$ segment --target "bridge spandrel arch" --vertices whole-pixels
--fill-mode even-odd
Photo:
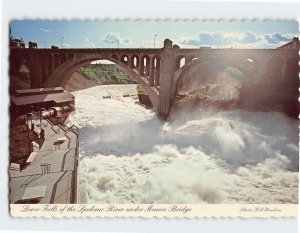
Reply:
[[[130,57],[127,55],[121,55],[121,62],[122,62],[127,65],[130,63]]]
[[[148,78],[150,73],[150,62],[151,60],[149,55],[143,55],[142,57],[141,55],[140,62],[140,75],[145,77]]]
[[[156,87],[157,88],[158,88],[160,84],[161,68],[161,57],[158,55],[156,55],[152,57],[151,62],[152,66],[151,67],[151,85]]]
[[[175,57],[175,70],[177,70],[181,68],[185,65],[186,65],[187,61],[187,59],[185,55],[179,55]]]
[[[133,69],[138,69],[139,67],[139,57],[136,55],[132,55],[130,58],[130,68]]]

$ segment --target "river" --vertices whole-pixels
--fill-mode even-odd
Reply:
[[[288,203],[298,203],[298,121],[279,113],[248,112],[240,110],[228,111],[217,111],[213,109],[200,110],[183,114],[172,122],[163,122],[159,120],[151,109],[147,109],[139,104],[136,94],[136,85],[111,85],[94,87],[74,92],[76,105],[76,112],[71,116],[69,124],[76,124],[80,130],[80,156],[79,175],[80,203],[187,203],[191,204],[204,203],[249,203],[263,204]]]

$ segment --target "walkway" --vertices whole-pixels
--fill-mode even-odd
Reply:
[[[26,194],[32,190],[32,191],[36,192],[36,187],[38,190],[42,189],[43,196],[38,203],[45,204],[61,204],[76,203],[77,195],[77,179],[78,157],[78,137],[77,133],[71,130],[70,131],[62,128],[56,125],[53,126],[48,120],[42,120],[42,126],[45,131],[45,140],[42,146],[36,155],[32,163],[20,172],[16,171],[10,171],[10,203],[24,203],[24,194],[27,189]],[[48,164],[50,168],[47,174],[43,174],[41,164]],[[57,138],[62,138],[62,142],[57,142]],[[35,121],[35,126],[39,125],[39,121]],[[39,131],[40,126],[35,128]]]

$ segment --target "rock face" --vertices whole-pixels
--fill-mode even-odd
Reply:
[[[153,106],[150,99],[148,95],[141,93],[139,95],[138,93],[139,102],[143,104],[148,108],[152,108]]]
[[[64,88],[69,91],[74,91],[84,89],[98,85],[94,81],[88,80],[81,75],[77,72],[75,72],[71,77],[69,81]]]

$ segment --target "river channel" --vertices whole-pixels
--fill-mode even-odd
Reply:
[[[80,140],[79,190],[81,203],[188,203],[192,204],[205,203],[248,203],[264,204],[271,203],[298,203],[298,121],[288,117],[281,113],[248,112],[239,110],[229,111],[217,111],[213,109],[208,109],[185,113],[181,114],[174,122],[161,122],[151,109],[147,109],[138,103],[136,85],[111,85],[107,86],[98,86],[74,92],[76,105],[76,112],[71,116],[70,123],[79,126]]]

